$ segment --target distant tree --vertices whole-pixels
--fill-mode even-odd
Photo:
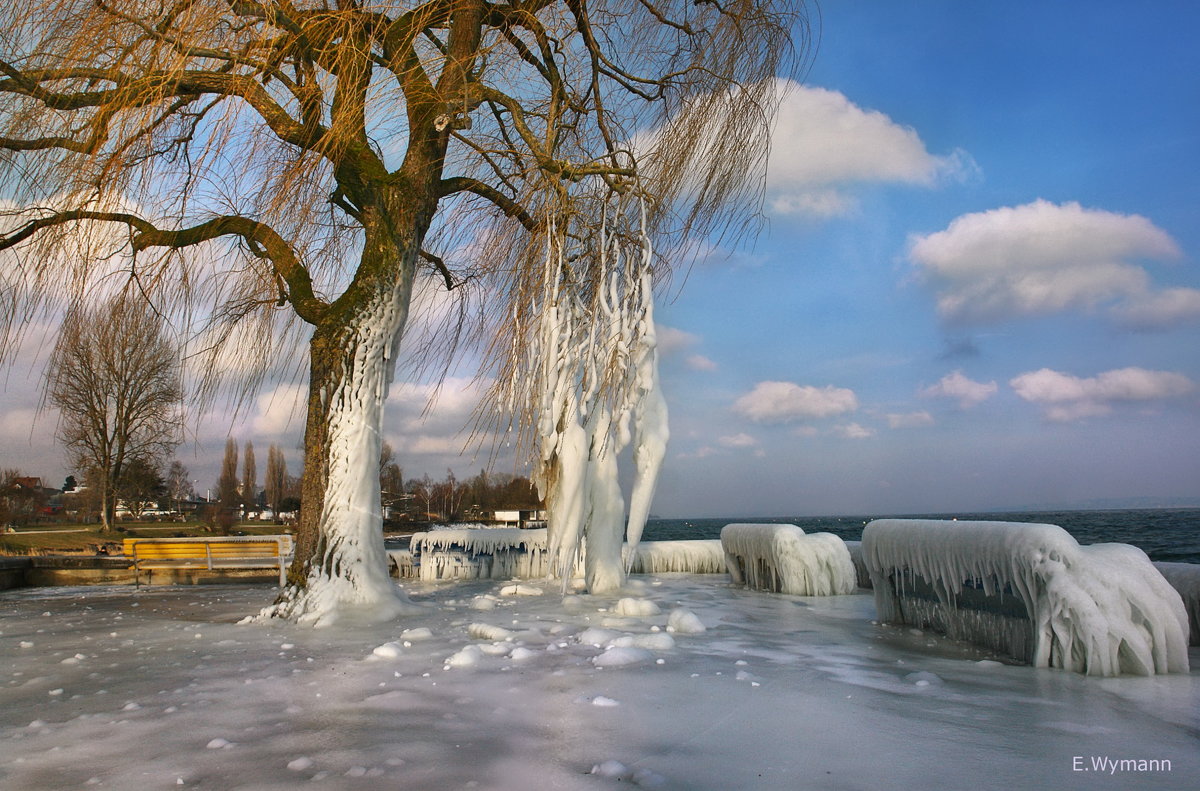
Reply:
[[[188,468],[177,459],[172,461],[168,469],[165,482],[167,494],[171,501],[171,508],[177,512],[182,512],[182,503],[196,496]]]
[[[275,443],[269,446],[266,471],[266,477],[264,482],[266,503],[276,517],[282,512],[281,503],[287,495],[288,478],[286,460],[281,450]]]
[[[238,476],[238,453],[236,441],[231,437],[227,439],[221,471],[217,484],[219,511],[217,519],[218,526],[227,532],[237,520],[240,513],[241,505]]]
[[[61,411],[57,436],[67,449],[74,467],[91,471],[89,484],[98,489],[102,530],[110,529],[115,501],[115,490],[129,464],[137,458],[153,464],[166,457],[180,443],[182,395],[178,354],[166,335],[163,321],[142,301],[115,298],[94,308],[78,307],[68,312],[48,365],[45,398]]]
[[[242,502],[246,509],[247,513],[258,510],[257,469],[252,441],[247,441],[244,447],[242,464],[243,470],[241,490]]]
[[[401,501],[404,494],[403,471],[396,461],[395,452],[391,444],[385,441],[382,445],[380,459],[380,480],[381,504],[385,506],[392,506]]]
[[[47,497],[41,486],[35,484],[36,479],[22,474],[20,470],[11,468],[0,470],[0,525],[24,525],[34,520],[42,507],[46,504]]]
[[[159,499],[167,496],[167,488],[158,467],[153,461],[142,458],[136,458],[126,464],[116,487],[117,496],[134,519],[141,519],[147,507],[156,506]]]

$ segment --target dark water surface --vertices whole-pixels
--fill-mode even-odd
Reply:
[[[1127,510],[1055,511],[986,513],[959,513],[906,515],[884,514],[851,516],[754,518],[740,517],[697,519],[653,519],[647,522],[643,540],[718,539],[722,526],[734,522],[795,524],[806,532],[830,532],[846,540],[861,540],[863,528],[867,522],[879,518],[919,518],[1026,522],[1058,525],[1071,534],[1081,545],[1114,542],[1131,544],[1140,548],[1156,561],[1200,563],[1200,509],[1133,509]]]

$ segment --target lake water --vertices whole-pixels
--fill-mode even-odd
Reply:
[[[1081,545],[1115,542],[1131,544],[1140,548],[1154,561],[1200,563],[1200,509],[1137,509],[1126,510],[1054,511],[901,515],[885,514],[813,517],[774,517],[768,518],[738,517],[695,519],[653,519],[648,522],[642,539],[650,541],[719,538],[721,527],[734,522],[795,524],[805,532],[830,532],[846,540],[861,540],[863,527],[874,518],[912,518],[1007,521],[1053,524],[1065,528]]]

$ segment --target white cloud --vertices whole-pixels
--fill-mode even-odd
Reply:
[[[909,413],[890,413],[885,416],[890,429],[920,428],[933,425],[935,421],[928,411],[918,411]]]
[[[755,446],[759,442],[753,437],[744,433],[740,433],[733,435],[723,436],[718,439],[719,444],[731,448],[743,448]]]
[[[1134,329],[1149,330],[1164,329],[1200,320],[1200,289],[1188,288],[1173,288],[1139,295],[1134,295],[1124,302],[1113,307],[1109,313],[1120,323]]]
[[[254,434],[261,437],[274,437],[303,428],[305,420],[307,385],[280,385],[270,392],[261,393],[255,400],[256,411],[250,422]]]
[[[699,354],[688,355],[685,361],[686,366],[692,370],[709,372],[718,370],[718,364],[709,358]]]
[[[662,324],[657,324],[655,329],[658,351],[664,355],[677,353],[699,343],[700,339],[697,335],[677,328]]]
[[[1075,308],[1090,308],[1117,300],[1140,300],[1152,293],[1147,272],[1133,261],[1139,259],[1171,260],[1179,257],[1180,249],[1171,237],[1144,217],[1084,208],[1077,203],[1055,204],[1039,199],[1033,203],[963,215],[953,220],[945,230],[912,239],[909,257],[937,292],[938,312],[948,321],[967,324],[999,320],[1017,316],[1043,315]]]
[[[967,377],[960,371],[956,371],[945,376],[934,385],[920,391],[919,394],[924,397],[944,397],[958,400],[960,407],[966,409],[973,407],[986,400],[998,391],[998,386],[994,381],[983,383],[974,381]]]
[[[852,390],[828,386],[820,388],[808,385],[802,386],[791,382],[765,381],[757,384],[753,390],[737,399],[733,406],[734,411],[758,423],[783,423],[795,420],[831,417],[855,411],[858,407],[857,397]]]
[[[865,427],[857,423],[854,422],[833,427],[833,433],[838,436],[849,439],[863,439],[871,437],[875,435],[875,430],[870,428]]]
[[[978,169],[964,152],[942,157],[931,155],[915,130],[897,123],[883,113],[858,107],[841,92],[779,80],[777,89],[784,93],[773,133],[767,181],[770,208],[777,213],[825,218],[850,213],[857,202],[841,190],[846,186],[857,183],[900,183],[931,187],[944,177],[961,177]]]
[[[1130,367],[1104,372],[1094,377],[1084,378],[1046,368],[1017,375],[1009,383],[1019,397],[1042,407],[1047,418],[1056,421],[1069,421],[1108,414],[1117,402],[1152,402],[1186,395],[1194,390],[1194,383],[1182,374],[1166,371],[1154,371],[1136,367]]]

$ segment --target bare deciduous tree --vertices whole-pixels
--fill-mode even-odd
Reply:
[[[611,233],[658,240],[658,251],[729,222],[753,215],[775,92],[771,80],[790,53],[799,0],[511,0],[124,0],[32,0],[0,10],[0,147],[11,152],[7,174],[27,201],[12,214],[0,245],[22,256],[18,287],[7,291],[9,331],[34,312],[85,298],[101,276],[124,270],[126,283],[175,318],[207,321],[198,343],[208,354],[207,389],[232,370],[244,395],[260,384],[280,350],[307,338],[309,391],[301,520],[296,561],[276,613],[319,622],[343,606],[366,607],[382,618],[402,610],[387,574],[379,528],[379,425],[418,272],[426,270],[460,293],[477,284],[501,323],[524,317],[508,304],[531,302],[522,290],[541,288],[543,253],[551,230],[587,256]],[[615,195],[645,222],[602,216]],[[451,347],[463,329],[454,318],[430,343]]]
[[[247,441],[244,447],[242,462],[243,469],[241,490],[242,502],[248,513],[252,510],[257,510],[257,471],[253,445],[251,441]]]
[[[281,449],[273,443],[268,450],[267,464],[265,476],[265,496],[267,504],[278,520],[281,510],[281,502],[287,495],[288,478],[286,460]]]
[[[233,438],[229,437],[226,442],[222,465],[217,484],[217,491],[219,507],[218,524],[223,531],[227,532],[238,519],[241,510],[242,500],[239,489],[238,476],[238,455],[237,444]]]
[[[81,306],[68,312],[47,369],[46,401],[61,410],[57,435],[70,454],[72,465],[89,473],[89,484],[98,488],[102,529],[111,528],[117,488],[127,467],[136,460],[155,466],[179,444],[181,431],[181,393],[179,357],[168,340],[161,321],[143,301],[127,299],[114,299],[96,306]]]

